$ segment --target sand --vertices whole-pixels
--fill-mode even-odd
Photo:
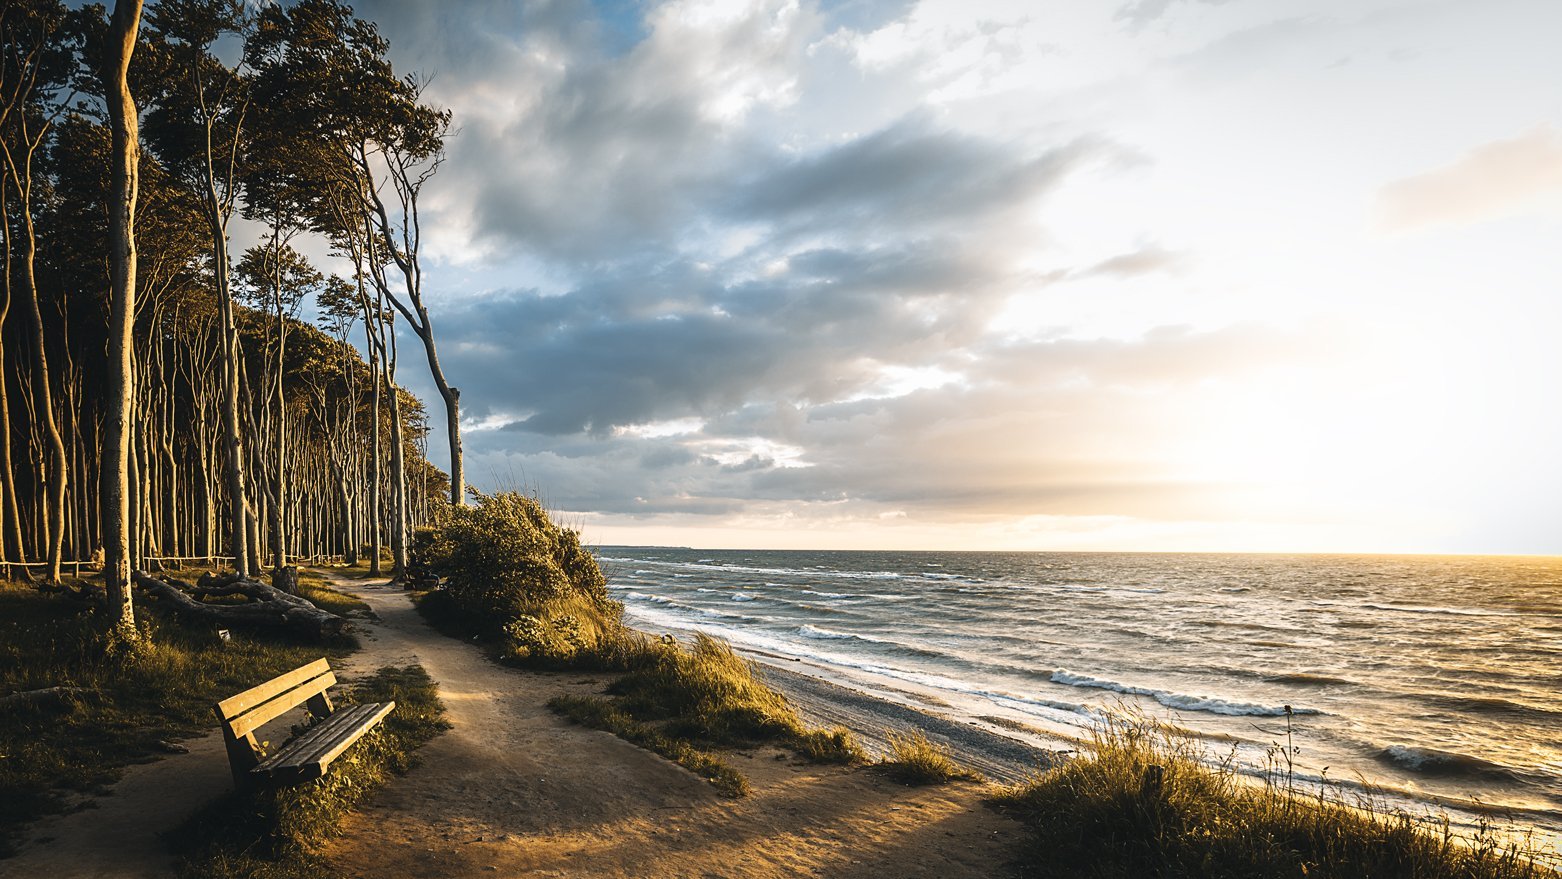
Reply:
[[[378,617],[358,626],[366,648],[346,660],[343,677],[364,675],[383,665],[420,662],[438,683],[454,728],[422,748],[420,766],[380,790],[348,820],[323,852],[343,876],[362,877],[554,876],[559,877],[994,877],[1008,874],[1025,834],[1019,825],[984,805],[987,787],[971,781],[926,788],[901,787],[874,768],[815,767],[771,746],[726,755],[753,783],[750,797],[730,800],[683,768],[605,733],[570,725],[544,707],[554,694],[598,694],[610,676],[580,673],[539,673],[500,666],[474,646],[437,634],[421,620],[403,591],[382,585],[341,579],[337,587],[361,596]],[[225,788],[226,763],[214,736],[188,743],[192,752],[133,769],[95,809],[38,822],[18,858],[0,862],[0,876],[100,877],[168,875],[169,862],[152,836]],[[956,747],[974,766],[996,778],[1016,778],[1048,759],[1046,753],[985,731],[780,669],[767,673],[813,720],[850,726],[880,748],[886,731],[917,726]]]

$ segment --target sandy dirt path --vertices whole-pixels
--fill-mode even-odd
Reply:
[[[174,864],[158,834],[175,827],[198,808],[228,790],[232,783],[222,739],[216,734],[180,743],[190,751],[130,768],[107,796],[86,800],[85,808],[69,814],[46,817],[31,826],[20,842],[20,855],[0,861],[0,877],[37,879],[166,879],[173,874]]]
[[[915,789],[895,785],[876,770],[811,766],[771,747],[729,755],[753,783],[754,793],[740,801],[723,798],[697,776],[609,734],[571,726],[544,707],[555,693],[598,693],[607,680],[603,675],[529,672],[503,667],[487,659],[479,649],[435,633],[424,624],[401,591],[355,581],[338,586],[364,597],[380,619],[370,630],[371,648],[353,658],[365,664],[419,660],[438,683],[454,728],[421,750],[422,765],[385,788],[348,821],[324,854],[348,877],[552,876],[559,877],[989,877],[1005,875],[1022,836],[1019,826],[982,805],[983,787],[970,783]]]

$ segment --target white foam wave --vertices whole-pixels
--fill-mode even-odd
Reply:
[[[667,597],[636,591],[630,591],[625,593],[625,598],[630,600],[656,602],[655,603],[669,604],[674,603]]]
[[[1164,706],[1179,710],[1200,711],[1230,716],[1284,716],[1288,706],[1271,706],[1234,701],[1213,697],[1184,694],[1153,688],[1130,685],[1060,669],[1053,672],[1050,678],[1053,682],[1075,687],[1099,689],[1152,698]],[[1291,714],[1322,714],[1318,709],[1301,707],[1291,707]]]
[[[738,592],[731,595],[731,600],[742,602],[755,600],[761,597],[760,595],[754,593]]]
[[[827,640],[870,640],[857,635],[839,632],[805,624],[797,629],[800,635],[811,638]]]

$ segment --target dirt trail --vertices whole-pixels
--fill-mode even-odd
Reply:
[[[190,752],[130,768],[108,796],[86,801],[86,808],[66,815],[48,817],[34,824],[20,842],[21,854],[0,862],[0,877],[28,877],[32,879],[143,879],[165,879],[173,874],[173,862],[157,834],[176,826],[196,809],[228,790],[232,782],[221,737],[214,734],[182,743]]]
[[[325,854],[349,877],[529,876],[582,877],[991,877],[1004,874],[1022,836],[1019,826],[982,806],[983,788],[967,783],[917,790],[896,785],[874,770],[801,765],[786,753],[768,747],[730,756],[753,783],[754,793],[741,800],[726,799],[687,771],[603,732],[570,726],[544,707],[552,694],[600,692],[603,675],[525,672],[498,666],[473,647],[431,632],[397,590],[343,584],[369,602],[379,616],[377,653],[415,655],[438,682],[455,728],[422,749],[423,764],[386,788],[349,820]]]
[[[382,584],[338,579],[335,585],[368,601],[378,620],[357,623],[365,648],[340,664],[347,678],[358,677],[386,664],[420,663],[438,683],[454,727],[421,750],[422,764],[380,791],[350,819],[324,852],[345,877],[453,877],[487,875],[541,877],[931,877],[956,879],[1004,875],[1022,837],[1019,826],[982,806],[983,787],[969,783],[918,789],[896,786],[875,770],[809,766],[772,747],[729,756],[754,784],[754,794],[740,800],[723,799],[701,778],[609,734],[568,725],[544,706],[556,693],[598,693],[606,676],[574,673],[536,673],[507,668],[488,660],[478,648],[436,633],[421,620],[402,591]],[[95,808],[37,823],[18,857],[0,862],[0,877],[166,877],[173,867],[157,836],[230,785],[222,743],[215,735],[187,742],[191,752],[132,769]]]

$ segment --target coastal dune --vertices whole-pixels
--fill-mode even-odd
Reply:
[[[986,877],[1005,874],[1023,842],[1023,828],[984,805],[987,787],[970,781],[925,788],[905,788],[874,769],[808,765],[782,749],[768,746],[724,755],[752,782],[751,796],[728,800],[695,775],[607,733],[570,725],[543,707],[552,696],[598,694],[607,681],[601,674],[522,672],[494,664],[477,648],[430,631],[399,590],[354,582],[339,585],[363,596],[380,618],[370,629],[371,648],[353,658],[359,664],[418,660],[438,682],[454,728],[422,749],[422,764],[345,821],[342,834],[323,853],[344,875],[370,877],[497,875],[593,877],[691,876],[752,877]],[[865,720],[862,731],[887,730],[932,718],[789,672],[766,670],[806,712],[815,716]],[[992,742],[983,761],[996,771],[1011,772],[1041,753],[1003,758]],[[961,730],[939,728],[929,735],[953,739]]]

